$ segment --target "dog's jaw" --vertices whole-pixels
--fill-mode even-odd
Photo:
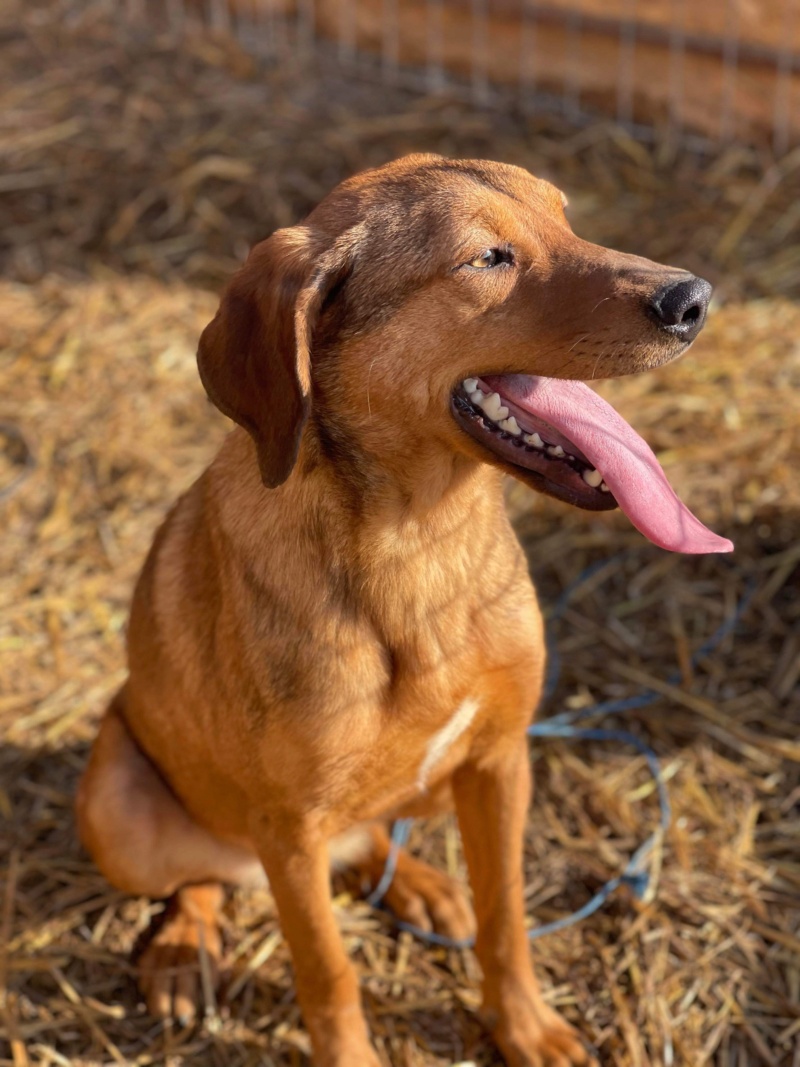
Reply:
[[[556,431],[521,415],[522,425],[495,393],[474,377],[462,383],[452,394],[451,411],[459,425],[515,476],[539,492],[585,510],[602,511],[617,508],[617,502],[597,471],[573,444]]]

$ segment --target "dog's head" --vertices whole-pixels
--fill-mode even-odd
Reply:
[[[708,283],[685,272],[590,244],[574,235],[565,216],[566,198],[554,187],[513,166],[481,161],[453,161],[434,156],[411,156],[343,182],[297,227],[281,230],[255,248],[226,291],[217,316],[202,334],[198,359],[202,380],[211,399],[255,438],[263,481],[273,488],[292,472],[309,418],[316,447],[342,463],[366,451],[379,463],[382,450],[400,463],[432,448],[497,465],[536,489],[584,508],[603,510],[620,504],[635,524],[660,545],[690,551],[724,550],[730,545],[709,532],[677,501],[649,449],[626,423],[581,381],[627,374],[662,365],[684,352],[703,326],[711,290]]]

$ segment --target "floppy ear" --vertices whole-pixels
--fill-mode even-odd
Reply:
[[[310,347],[312,335],[324,298],[346,268],[347,258],[336,246],[319,256],[314,255],[312,233],[302,226],[280,230],[254,248],[225,291],[217,314],[201,335],[197,357],[200,376],[209,398],[222,412],[248,430],[256,445],[261,476],[264,484],[272,489],[286,481],[296,461],[302,431],[309,412],[311,385]]]

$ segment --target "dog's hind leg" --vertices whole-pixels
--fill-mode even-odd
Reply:
[[[123,892],[159,898],[173,896],[163,923],[140,958],[140,985],[151,1013],[162,1015],[174,1014],[183,1019],[192,1018],[200,991],[200,963],[206,967],[206,973],[215,981],[221,949],[219,911],[223,897],[222,884],[254,884],[264,880],[263,868],[255,855],[244,848],[218,839],[195,822],[133,739],[122,715],[124,689],[112,702],[102,722],[75,803],[80,838],[109,882]]]

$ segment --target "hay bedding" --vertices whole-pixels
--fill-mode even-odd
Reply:
[[[678,153],[663,145],[651,153],[611,125],[571,131],[558,121],[521,112],[512,99],[501,111],[480,112],[445,96],[419,97],[341,76],[324,48],[310,65],[291,52],[282,63],[261,66],[226,36],[190,32],[178,48],[170,35],[126,30],[119,0],[5,0],[0,13],[3,64],[0,76],[0,263],[6,275],[31,283],[53,270],[70,275],[93,266],[182,278],[217,288],[255,240],[301,216],[338,181],[352,172],[406,152],[422,150],[509,160],[554,180],[569,192],[572,215],[586,238],[682,264],[724,284],[725,293],[796,294],[800,285],[800,147],[778,163],[734,145],[706,159]]]
[[[292,990],[288,956],[267,894],[234,894],[227,909],[230,982],[203,1025],[186,1033],[156,1024],[139,1006],[127,954],[162,905],[123,897],[104,883],[75,842],[70,803],[100,711],[123,675],[122,636],[132,583],[159,519],[214,452],[227,427],[202,396],[192,356],[198,333],[213,313],[216,298],[195,285],[217,283],[250,240],[298,214],[343,173],[416,146],[510,158],[547,170],[570,190],[582,233],[726,275],[727,293],[792,293],[798,266],[790,162],[761,185],[753,162],[729,150],[699,172],[691,158],[665,162],[609,131],[576,133],[569,149],[548,124],[475,116],[446,101],[380,100],[353,87],[336,90],[272,70],[266,95],[248,59],[228,44],[203,37],[176,53],[167,40],[124,47],[100,5],[91,20],[74,20],[69,4],[37,4],[3,24],[7,62],[0,97],[7,208],[5,275],[0,287],[0,516],[0,849],[4,884],[0,928],[0,1064],[301,1064],[307,1048]],[[797,482],[800,307],[775,296],[719,310],[690,357],[654,375],[605,384],[602,391],[650,438],[679,489],[705,520],[738,543],[734,558],[683,559],[651,549],[618,515],[594,517],[539,500],[514,484],[508,500],[547,604],[592,561],[610,562],[577,592],[555,629],[562,666],[559,686],[544,714],[659,686],[665,699],[630,718],[633,729],[652,740],[663,761],[675,811],[673,826],[657,856],[657,895],[640,905],[622,895],[587,923],[534,945],[549,998],[582,1026],[614,1067],[800,1064],[800,866],[798,859],[800,672],[800,489]],[[525,854],[530,915],[542,923],[577,906],[619,867],[656,816],[652,786],[637,756],[605,746],[539,745],[534,752],[537,786]],[[371,1026],[387,1062],[405,1067],[497,1061],[474,1016],[478,979],[471,955],[421,947],[353,899],[337,885],[342,928],[361,974]],[[446,820],[414,832],[413,846],[434,861],[463,874],[455,828]],[[692,668],[689,656],[732,610],[750,582],[757,592],[737,634]],[[674,225],[665,227],[652,209],[669,204]],[[677,664],[684,675],[676,688],[663,683]]]

